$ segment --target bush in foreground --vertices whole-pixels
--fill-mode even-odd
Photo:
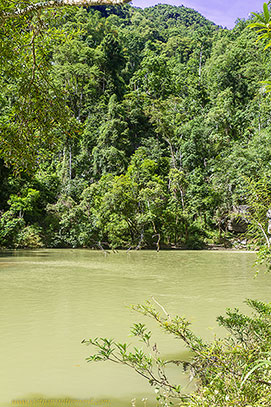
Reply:
[[[98,352],[87,358],[87,362],[108,360],[121,364],[129,366],[149,381],[150,385],[154,387],[161,406],[172,405],[205,407],[209,406],[222,407],[250,407],[271,406],[271,400],[271,303],[267,304],[256,300],[247,300],[246,303],[253,311],[251,316],[243,314],[237,309],[228,309],[225,316],[217,317],[218,324],[228,330],[229,336],[222,339],[216,339],[209,343],[205,342],[191,331],[189,321],[179,316],[172,318],[167,312],[154,298],[154,303],[148,302],[144,305],[136,305],[133,309],[155,320],[164,331],[169,333],[180,339],[191,352],[192,356],[191,361],[172,360],[168,361],[160,358],[156,344],[152,342],[152,334],[143,323],[134,324],[131,330],[132,335],[137,337],[143,343],[143,347],[137,348],[125,343],[120,343],[112,339],[100,338],[85,340],[81,343],[94,346]],[[196,385],[196,390],[190,394],[184,394],[183,390],[180,385],[172,383],[167,374],[167,367],[171,364],[175,364],[189,373]],[[158,307],[162,310],[163,314],[158,311]]]

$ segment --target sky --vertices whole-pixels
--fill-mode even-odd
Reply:
[[[240,18],[247,18],[252,11],[256,12],[262,10],[264,0],[133,0],[132,5],[142,8],[152,6],[156,4],[169,4],[179,6],[183,5],[187,7],[195,9],[208,19],[219,25],[229,28],[233,28],[237,19]]]

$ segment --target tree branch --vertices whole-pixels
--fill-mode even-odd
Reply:
[[[88,6],[111,5],[120,5],[125,4],[130,2],[132,0],[50,0],[29,5],[29,6],[21,9],[19,8],[11,12],[3,13],[4,18],[10,18],[19,16],[23,16],[34,12],[41,11],[46,9],[63,7],[70,6]]]
[[[262,232],[264,236],[267,243],[268,248],[270,248],[270,243],[266,233],[265,232],[264,228],[263,227],[259,221],[258,224],[258,225]]]
[[[152,296],[151,299],[152,297],[152,299],[155,303],[157,305],[161,308],[164,313],[169,321],[171,321],[171,317],[170,315],[162,305]]]

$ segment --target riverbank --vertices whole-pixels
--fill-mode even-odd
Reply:
[[[65,248],[59,247],[55,248],[49,247],[40,247],[38,248],[34,247],[14,248],[10,248],[0,247],[0,253],[4,253],[12,251],[19,252],[20,251],[26,252],[28,251],[33,252],[37,252],[47,250],[59,250],[70,251],[68,250],[79,251],[81,250],[86,251],[92,251],[112,253],[125,252],[127,253],[132,252],[143,252],[147,251],[152,252],[172,252],[182,251],[201,252],[210,251],[238,253],[242,252],[245,253],[257,253],[257,250],[249,249],[245,248],[227,247],[222,246],[224,245],[209,245],[205,247],[200,249],[191,249],[183,247],[175,247],[161,248],[157,251],[157,249],[153,248],[147,248],[149,247],[138,249],[126,249],[122,248],[118,249],[106,249],[93,247],[89,248],[83,247],[63,247]]]

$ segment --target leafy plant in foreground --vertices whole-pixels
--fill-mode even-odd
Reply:
[[[268,7],[269,3],[270,5],[270,0],[268,3],[264,3],[263,6],[263,14],[251,13],[251,14],[255,16],[258,21],[250,24],[249,25],[250,28],[258,28],[257,33],[259,34],[258,39],[257,41],[264,40],[270,40],[271,38],[271,25],[270,27],[271,20],[271,16]],[[269,41],[265,47],[265,50],[271,46],[271,41]]]
[[[119,343],[113,339],[99,338],[85,340],[81,343],[94,346],[98,352],[86,358],[88,362],[104,361],[109,360],[116,363],[129,366],[142,376],[146,378],[154,388],[162,405],[176,404],[183,406],[206,406],[227,407],[231,406],[248,407],[270,406],[271,398],[271,354],[270,350],[271,340],[271,305],[255,300],[247,300],[246,304],[254,311],[251,316],[243,314],[237,309],[227,309],[226,316],[220,316],[217,320],[219,325],[225,327],[231,335],[222,339],[215,339],[209,343],[196,336],[190,328],[190,323],[185,318],[178,316],[172,318],[167,312],[154,298],[154,303],[148,302],[144,305],[139,305],[131,307],[136,311],[155,320],[163,331],[172,334],[183,342],[186,347],[191,351],[191,360],[166,360],[160,357],[156,344],[152,340],[152,334],[143,323],[134,324],[131,330],[132,335],[138,338],[143,345],[142,347],[133,347],[126,343]],[[167,368],[170,364],[174,364],[189,372],[196,386],[196,390],[190,394],[185,394],[180,385],[172,383],[167,374]],[[163,310],[164,316],[158,311],[158,306]]]

